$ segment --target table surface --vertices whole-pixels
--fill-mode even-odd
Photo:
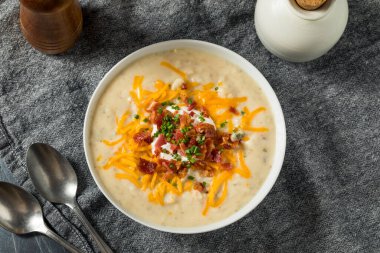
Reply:
[[[24,253],[30,252],[37,253],[41,252],[46,253],[61,253],[66,252],[64,248],[60,245],[46,236],[35,233],[35,234],[19,236],[0,228],[0,253],[10,253],[14,252],[17,253]],[[15,183],[13,176],[7,168],[5,164],[0,159],[0,181],[5,181]]]
[[[10,181],[22,186],[37,195],[25,167],[25,154],[29,145],[35,142],[48,143],[60,150],[71,162],[81,182],[78,189],[78,202],[91,223],[115,252],[190,252],[240,252],[367,252],[378,253],[380,248],[380,109],[380,0],[357,1],[349,0],[350,16],[346,31],[335,47],[320,59],[304,64],[289,63],[270,54],[258,39],[253,20],[255,0],[226,1],[176,0],[137,0],[133,1],[81,0],[84,17],[84,27],[81,39],[69,53],[59,56],[47,56],[32,49],[21,35],[19,28],[18,1],[0,0],[0,156],[6,165],[0,165],[0,180]],[[264,201],[247,216],[222,230],[192,235],[169,234],[148,228],[128,218],[108,202],[97,187],[88,170],[82,145],[82,129],[85,109],[97,83],[116,62],[139,48],[157,42],[181,38],[191,38],[215,43],[237,52],[259,69],[272,86],[281,103],[287,126],[287,150],[282,170],[274,186]],[[50,225],[61,235],[86,252],[95,252],[96,247],[88,232],[68,208],[44,202],[44,212]],[[0,252],[66,252],[63,248],[43,235],[17,236],[0,229]]]

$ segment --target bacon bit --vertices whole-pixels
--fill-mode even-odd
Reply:
[[[196,102],[194,101],[189,105],[188,106],[188,110],[193,110],[196,106]]]
[[[159,158],[158,161],[158,167],[159,165],[158,170],[161,172],[165,172],[167,170],[164,164],[165,163],[169,162],[168,161],[164,159]]]
[[[162,124],[163,116],[164,115],[160,114],[155,110],[154,112],[153,110],[150,116],[150,121],[154,124],[156,124],[158,128],[160,128]]]
[[[161,128],[163,121],[163,116],[162,115],[158,115],[158,117],[157,117],[155,122],[153,123],[156,124],[158,128]]]
[[[224,168],[222,169],[228,170],[228,171],[232,169],[232,167],[231,163],[223,163],[220,165]]]
[[[213,139],[209,138],[208,137],[205,141],[206,151],[207,149],[206,158],[212,160],[210,159],[212,150],[216,149],[215,148],[215,145]]]
[[[194,137],[192,137],[189,142],[189,146],[192,146],[197,144],[196,138]]]
[[[161,133],[157,138],[155,145],[155,155],[157,156],[161,153],[162,149],[161,146],[167,143],[166,142],[166,141],[163,135]]]
[[[195,169],[201,170],[205,170],[208,169],[206,162],[201,160],[197,160],[194,165]]]
[[[241,141],[232,141],[231,138],[231,134],[225,133],[219,133],[219,147],[226,149],[238,148],[241,143]]]
[[[203,117],[209,117],[209,113],[206,107],[205,106],[201,106],[200,111],[202,113]]]
[[[177,174],[182,170],[186,170],[187,172],[187,169],[183,167],[183,166],[181,161],[176,161],[175,164],[177,172]]]
[[[191,123],[191,119],[189,115],[185,113],[181,115],[180,118],[180,127],[181,129],[190,124]]]
[[[223,143],[223,145],[222,143],[220,147],[224,148],[225,149],[229,149],[227,150],[232,149],[232,145],[229,143]]]
[[[171,144],[170,149],[171,147],[172,152],[175,152],[179,147],[179,146],[175,144]]]
[[[146,111],[151,112],[157,110],[160,104],[156,101],[154,99],[146,109]]]
[[[177,142],[178,141],[184,137],[183,133],[178,129],[177,129],[174,134],[174,138]]]
[[[202,152],[195,157],[200,160],[204,160],[206,157],[206,153],[201,151]]]
[[[200,145],[201,153],[203,154],[207,154],[207,146],[205,144],[201,144],[203,145]]]
[[[205,186],[203,184],[199,182],[195,182],[193,188],[194,190],[198,190],[199,192],[203,192],[205,190]]]
[[[161,147],[162,145],[166,144],[166,141],[163,134],[159,134],[157,140],[155,144],[157,147],[157,145]]]
[[[134,141],[138,144],[141,145],[144,143],[148,144],[152,143],[153,140],[151,136],[151,133],[146,131],[141,131],[137,133],[133,136]]]
[[[182,149],[177,150],[177,152],[182,156],[186,156],[185,150],[184,152]]]
[[[181,169],[181,162],[176,162],[173,160],[169,161],[164,159],[158,159],[158,168],[155,170],[158,172],[164,173],[169,172],[174,173],[180,169]]]
[[[162,179],[166,181],[170,180],[174,175],[173,171],[169,170],[167,171],[162,175]]]
[[[161,160],[161,165],[166,168],[167,171],[172,170],[170,167],[171,162],[163,159],[159,159]]]
[[[222,142],[224,143],[228,143],[230,140],[230,136],[232,136],[228,133],[226,133],[222,132],[221,134],[220,132],[220,137],[222,138]]]
[[[222,159],[221,152],[219,150],[215,149],[211,151],[211,160],[217,163],[221,163]]]
[[[229,107],[229,111],[232,113],[236,115],[239,115],[239,113],[235,107]]]
[[[196,137],[197,136],[197,132],[193,129],[192,129],[188,131],[186,135],[189,137]]]
[[[187,174],[187,169],[183,168],[179,170],[178,171],[178,175],[180,178],[184,178]]]
[[[163,167],[164,167],[168,170],[170,170],[170,162],[166,160],[163,160],[162,163]]]
[[[144,159],[140,158],[138,167],[140,171],[146,174],[153,174],[155,171],[157,164],[152,162],[150,162]]]
[[[213,125],[206,123],[199,123],[199,124],[195,126],[196,133],[197,132],[205,135],[206,138],[214,138],[216,135],[216,131]]]
[[[213,177],[215,173],[213,170],[202,170],[201,172],[200,170],[200,175],[204,177]]]
[[[187,88],[186,82],[185,84],[184,82],[181,86],[182,91],[183,90],[186,90]]]
[[[180,149],[177,151],[180,152],[181,155],[184,156],[186,155],[186,150],[187,148],[185,144],[184,143],[180,143]]]
[[[184,103],[185,103],[188,108],[189,111],[193,110],[196,106],[196,102],[191,98],[190,98],[185,95],[181,95],[181,98]]]
[[[192,117],[192,115],[193,117],[195,113],[192,111],[188,114]]]

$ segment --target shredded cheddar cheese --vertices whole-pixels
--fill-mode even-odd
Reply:
[[[161,61],[161,65],[168,68],[172,70],[182,77],[185,81],[187,78],[187,77],[186,73],[185,73],[177,68],[175,67],[171,64],[167,62],[163,61],[162,63]]]
[[[178,89],[172,90],[170,84],[158,79],[154,84],[155,92],[143,88],[144,76],[135,76],[132,85],[132,89],[129,94],[137,109],[138,118],[134,118],[131,112],[127,111],[115,119],[116,132],[120,137],[114,140],[102,140],[104,144],[115,149],[113,155],[107,159],[102,169],[115,168],[117,172],[114,176],[119,179],[125,179],[129,181],[136,187],[146,192],[150,202],[160,205],[165,205],[165,197],[168,193],[179,197],[185,192],[194,190],[194,181],[176,176],[169,180],[163,177],[156,171],[151,174],[145,174],[137,168],[140,157],[150,162],[157,162],[158,158],[151,152],[151,145],[140,146],[131,138],[142,129],[152,131],[152,125],[144,121],[148,116],[145,110],[154,100],[160,103],[172,100],[185,95],[191,97],[198,105],[206,107],[210,117],[218,128],[222,125],[227,133],[233,133],[236,128],[257,133],[270,131],[265,127],[251,125],[257,115],[266,111],[266,107],[260,107],[253,110],[243,107],[238,115],[230,109],[242,107],[241,103],[248,101],[246,97],[227,98],[219,96],[218,87],[223,86],[222,82],[215,83],[211,82],[204,84],[189,81],[186,73],[169,63],[164,61],[161,66],[173,71],[186,81],[187,90]],[[208,165],[216,171],[209,186],[205,205],[202,214],[206,215],[210,208],[217,208],[225,201],[228,195],[228,181],[236,175],[245,178],[251,177],[251,172],[245,162],[243,148],[226,150],[221,155],[231,163],[232,168],[226,171],[221,164],[212,161]],[[240,125],[235,126],[232,119],[240,117]],[[241,141],[248,141],[248,137],[244,136]],[[96,160],[100,160],[101,156]]]

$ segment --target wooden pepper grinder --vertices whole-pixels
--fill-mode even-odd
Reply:
[[[49,54],[58,54],[64,52],[73,46],[76,40],[79,36],[82,30],[83,22],[81,7],[78,0],[20,0],[20,22],[22,33],[27,40],[33,47],[42,52]]]

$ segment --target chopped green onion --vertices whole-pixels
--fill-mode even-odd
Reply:
[[[222,128],[226,126],[228,122],[226,121],[225,121],[221,123],[220,126]]]
[[[175,110],[180,110],[180,107],[177,105],[171,105],[171,108]]]
[[[164,106],[169,106],[174,105],[174,103],[169,101],[164,101],[166,102],[162,102],[161,105]]]
[[[181,156],[177,153],[176,153],[172,155],[175,160],[180,161],[181,161]]]
[[[183,134],[187,132],[191,129],[191,126],[185,126],[185,127],[181,129],[181,133],[183,133]]]
[[[196,159],[192,157],[188,157],[188,159],[190,162],[191,163],[195,163],[196,161]]]
[[[181,138],[180,143],[184,143],[187,144],[190,140],[190,139],[188,136],[184,136],[186,137],[182,139]]]
[[[185,153],[189,155],[195,155],[199,154],[199,153],[200,150],[198,146],[193,146],[188,149],[186,149]]]
[[[205,141],[205,136],[203,135],[199,136],[197,136],[196,140],[198,144],[203,145]]]

